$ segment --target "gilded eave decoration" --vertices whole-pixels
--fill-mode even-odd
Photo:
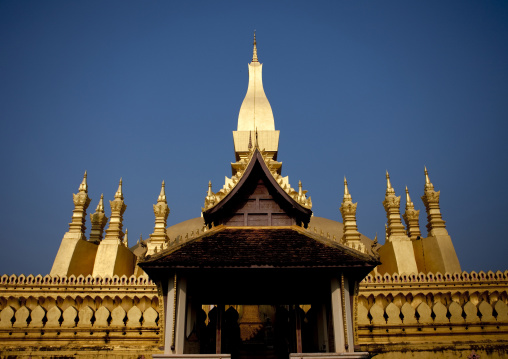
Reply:
[[[306,195],[307,191],[302,189],[301,182],[299,182],[299,189],[295,190],[289,183],[288,176],[284,177],[280,175],[280,170],[283,163],[273,160],[273,153],[258,149],[264,161],[272,176],[283,190],[294,200],[304,208],[311,209],[312,205],[311,197]],[[235,172],[235,173],[231,178],[225,177],[225,183],[222,189],[215,193],[212,192],[210,183],[202,212],[214,207],[222,201],[236,186],[244,174],[246,169],[251,161],[256,148],[252,148],[247,156],[242,158],[236,162],[231,164]]]

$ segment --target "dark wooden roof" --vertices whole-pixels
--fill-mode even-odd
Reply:
[[[252,156],[253,156],[240,180],[232,190],[215,206],[203,212],[203,219],[208,226],[222,224],[234,214],[239,205],[247,199],[254,190],[260,179],[263,181],[271,195],[280,207],[290,217],[295,219],[295,224],[302,224],[306,226],[310,220],[312,213],[310,209],[304,207],[297,202],[282,189],[270,172],[260,152],[257,148]]]
[[[222,229],[214,230],[177,247],[169,249],[146,258],[140,265],[145,270],[160,268],[301,268],[349,268],[353,267],[372,268],[378,264],[377,259],[372,256],[358,252],[339,244],[325,239],[297,227],[277,228],[233,228],[223,227]]]

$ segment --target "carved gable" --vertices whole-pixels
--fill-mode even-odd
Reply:
[[[295,219],[290,217],[280,206],[270,193],[263,179],[260,177],[252,188],[252,193],[238,203],[238,207],[233,210],[233,214],[229,218],[225,219],[224,224],[231,226],[289,226],[297,223]]]
[[[302,206],[289,195],[278,183],[268,168],[261,154],[256,150],[253,154],[251,160],[241,178],[233,189],[216,205],[203,212],[205,223],[209,225],[248,226],[286,226],[308,224],[312,211]]]

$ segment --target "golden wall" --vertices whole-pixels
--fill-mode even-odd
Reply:
[[[51,357],[106,358],[150,358],[152,353],[160,352],[162,346],[161,303],[156,287],[146,276],[91,278],[93,277],[9,276],[3,275],[0,280],[0,358],[47,358]],[[367,351],[379,358],[472,358],[478,354],[480,359],[508,357],[508,271],[503,272],[439,274],[367,276],[360,286],[355,313],[357,350]]]
[[[439,274],[400,275],[366,276],[360,287],[356,312],[357,326],[356,330],[357,342],[363,350],[379,354],[376,358],[395,358],[399,357],[426,358],[432,357],[473,358],[475,354],[482,358],[508,358],[508,272],[490,272],[465,272],[445,275]]]
[[[55,357],[107,358],[114,357],[139,358],[143,355],[147,357],[161,346],[161,330],[159,326],[159,300],[156,287],[146,276],[135,277],[117,276],[101,278],[84,277],[32,276],[4,276],[0,277],[0,357],[44,358]]]

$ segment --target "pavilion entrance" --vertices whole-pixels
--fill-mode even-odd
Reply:
[[[291,269],[287,268],[225,269],[196,270],[160,271],[167,283],[158,282],[163,291],[165,307],[164,329],[165,335],[165,355],[153,355],[160,358],[184,358],[289,359],[297,353],[298,357],[310,357],[335,358],[339,352],[342,357],[363,358],[365,353],[354,353],[352,306],[356,281],[351,274],[343,271],[319,268]]]
[[[197,320],[192,339],[195,343],[199,342],[199,354],[214,354],[218,351],[216,344],[220,341],[220,353],[231,354],[232,359],[255,359],[259,358],[288,359],[290,353],[310,353],[327,352],[330,345],[330,337],[328,333],[330,329],[329,307],[321,304],[307,305],[235,305],[215,306],[203,305]],[[219,335],[220,340],[216,340]],[[221,323],[216,322],[220,319]]]

